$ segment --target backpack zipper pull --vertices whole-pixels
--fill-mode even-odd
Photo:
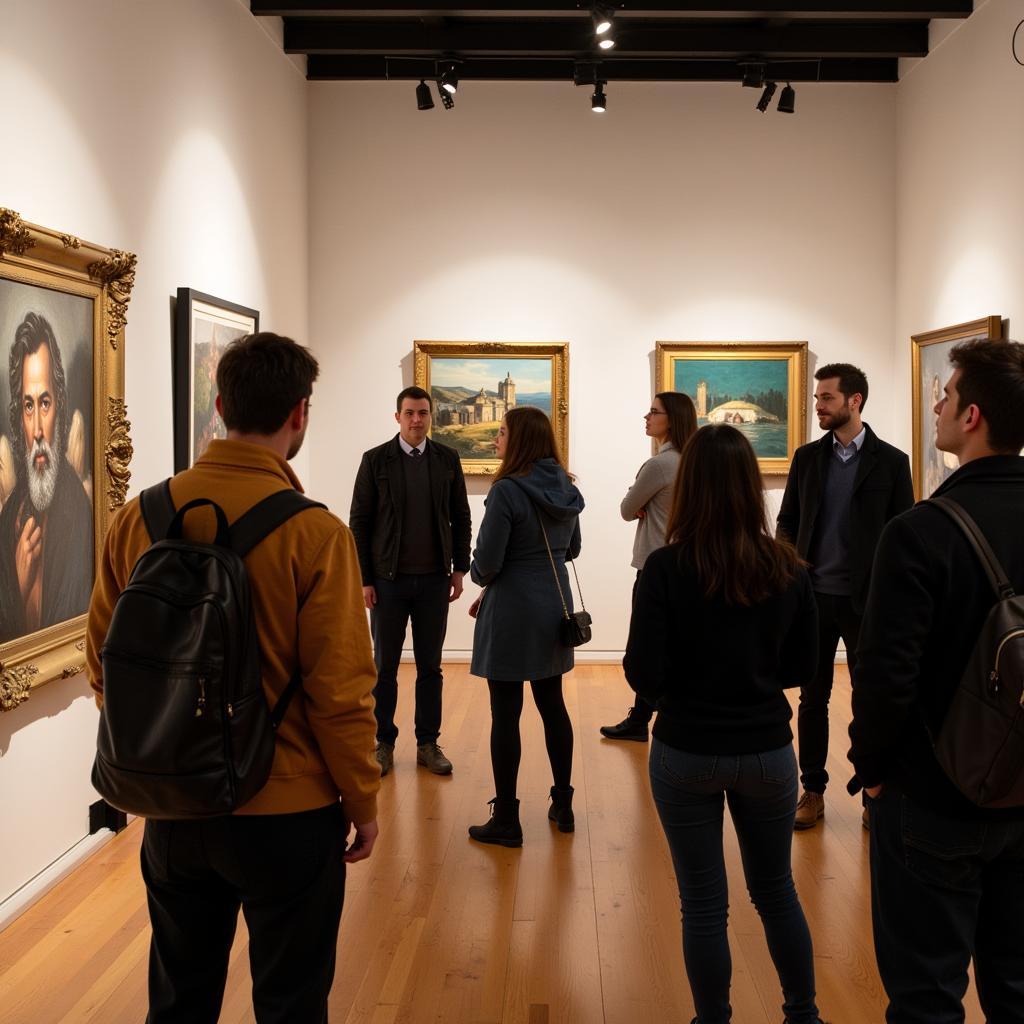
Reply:
[[[206,700],[205,691],[205,677],[200,676],[198,680],[199,690],[200,691],[195,713],[195,717],[202,717],[205,709]]]

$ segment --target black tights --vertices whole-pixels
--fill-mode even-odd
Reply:
[[[492,718],[490,740],[491,759],[497,799],[510,801],[516,797],[516,786],[521,754],[519,722],[524,700],[524,685],[522,681],[506,681],[488,680]],[[561,675],[531,681],[533,697],[543,722],[546,745],[555,787],[564,789],[570,786],[573,748],[572,726],[562,695],[561,679]]]

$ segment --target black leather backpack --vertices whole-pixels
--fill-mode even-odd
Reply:
[[[243,559],[260,541],[300,510],[324,506],[291,489],[279,491],[258,503],[229,527],[224,511],[213,501],[198,498],[175,511],[168,481],[141,492],[140,507],[152,543],[136,563],[127,586],[118,597],[101,655],[104,693],[92,779],[95,788],[110,805],[133,814],[156,819],[189,819],[228,814],[252,798],[267,782],[274,755],[275,733],[302,678],[297,671],[272,711],[268,708],[261,682],[261,666],[248,577]],[[211,505],[217,520],[216,538],[209,544],[182,539],[182,527],[187,511]]]
[[[969,541],[995,591],[996,601],[980,629],[969,661],[941,725],[933,740],[935,755],[946,774],[969,800],[983,808],[1024,807],[1024,596],[1017,596],[996,556],[972,517],[956,502],[946,497],[927,499],[954,520]]]

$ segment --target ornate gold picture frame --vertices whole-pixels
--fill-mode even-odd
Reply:
[[[67,678],[84,670],[84,629],[89,595],[111,515],[125,501],[132,448],[124,399],[124,330],[137,259],[130,253],[103,248],[73,236],[22,221],[15,211],[0,208],[0,479],[0,711],[10,711],[29,698],[32,688],[58,678]]]
[[[541,343],[420,341],[414,343],[414,382],[432,395],[433,407],[431,437],[458,450],[465,475],[491,475],[500,465],[494,451],[494,441],[504,412],[518,405],[539,407],[549,415],[561,453],[568,461],[568,342],[545,342]]]
[[[915,497],[918,501],[929,495],[960,466],[956,456],[938,450],[935,445],[935,419],[932,412],[952,371],[948,358],[951,350],[959,342],[975,338],[1002,340],[1002,320],[1000,316],[990,315],[970,322],[913,335],[911,339],[912,391],[912,464]]]
[[[656,391],[678,391],[688,394],[696,405],[699,425],[714,422],[730,423],[738,427],[752,442],[762,474],[788,474],[795,449],[806,441],[807,385],[807,342],[672,342],[658,341],[656,347]]]

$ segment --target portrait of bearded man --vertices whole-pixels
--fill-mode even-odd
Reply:
[[[0,509],[0,644],[73,618],[87,611],[93,576],[93,511],[81,478],[67,459],[73,418],[59,345],[49,321],[43,315],[30,311],[17,327],[9,358],[9,418],[11,457],[16,483]]]

